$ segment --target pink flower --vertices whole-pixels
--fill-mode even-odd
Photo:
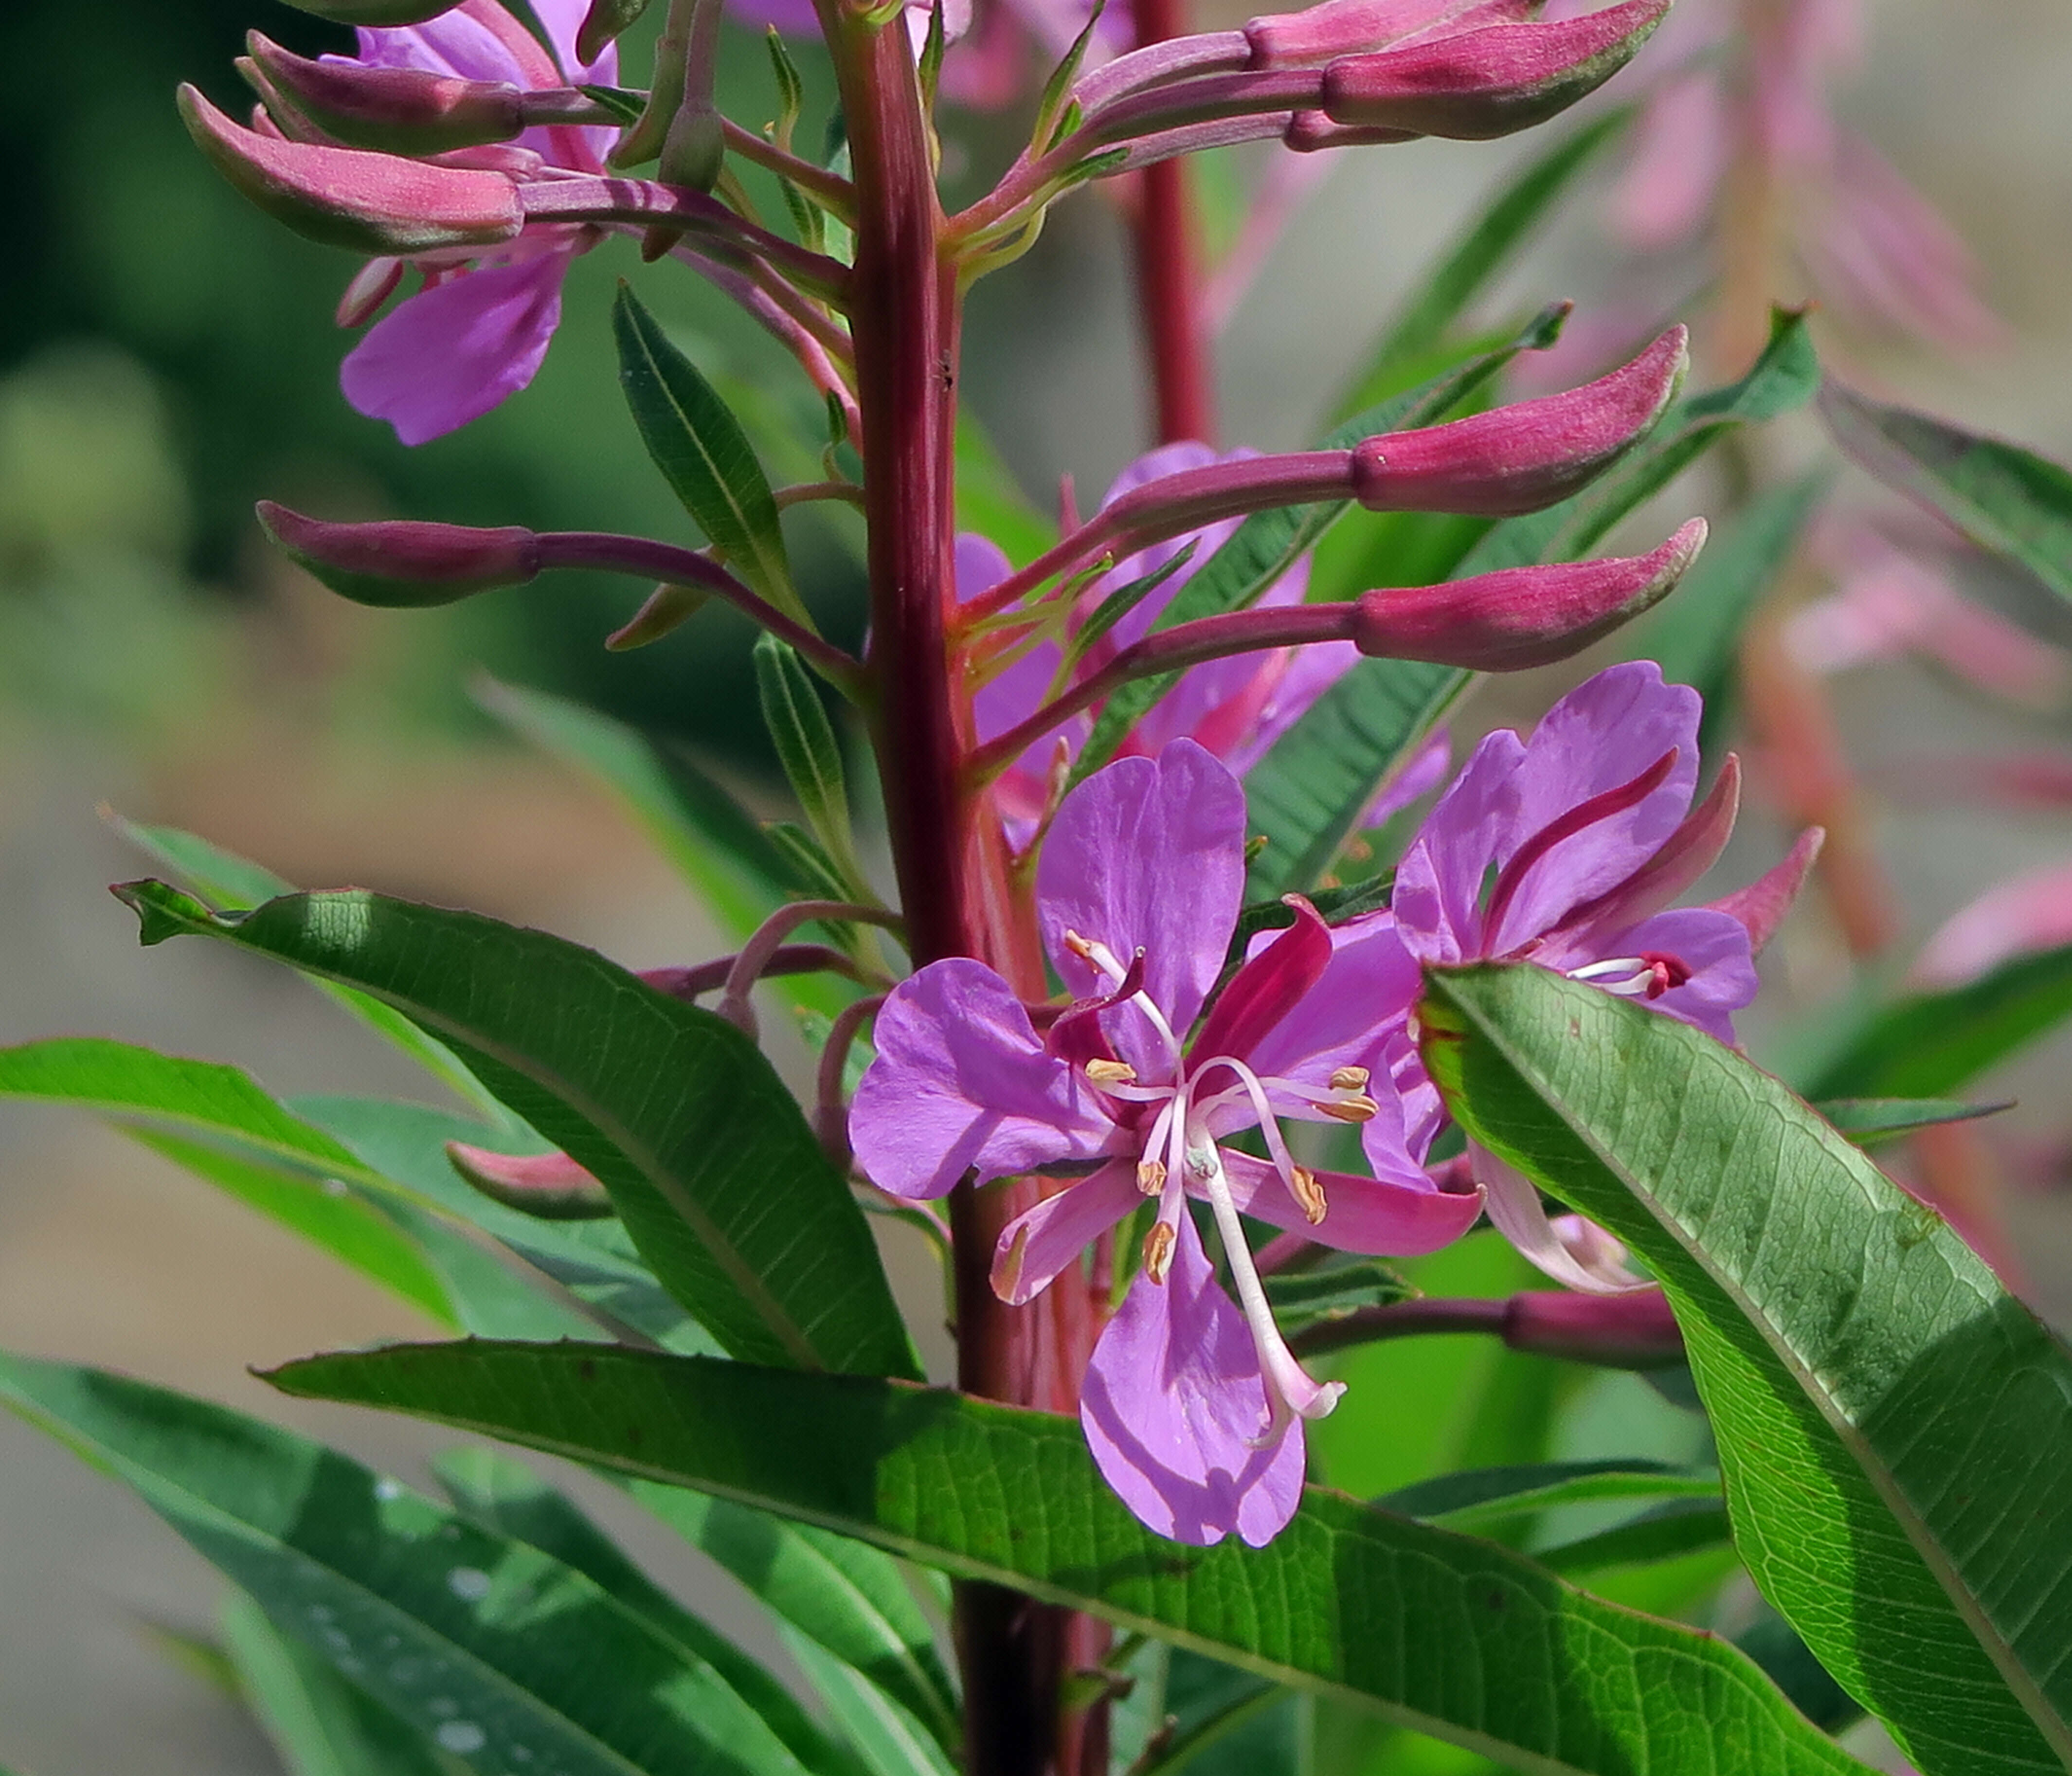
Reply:
[[[596,228],[581,224],[534,224],[491,253],[468,257],[442,253],[417,261],[425,286],[376,323],[344,361],[340,380],[347,400],[362,413],[388,421],[405,444],[426,443],[482,416],[531,383],[560,321],[561,287],[570,263],[602,238]],[[614,84],[617,79],[616,49],[608,46],[594,65],[576,63],[574,39],[586,9],[585,0],[535,0],[535,10],[553,43],[552,56],[495,0],[465,0],[454,10],[415,27],[359,30],[359,61],[371,66],[410,68],[534,90],[582,83]],[[558,172],[601,175],[616,132],[609,128],[560,125],[530,128],[516,140],[528,177],[550,178]],[[348,323],[371,312],[402,273],[402,262],[375,261],[354,282],[340,314]],[[509,164],[511,149],[485,150]]]

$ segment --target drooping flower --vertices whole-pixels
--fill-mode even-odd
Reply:
[[[1750,888],[1708,906],[1671,909],[1671,903],[1712,865],[1732,832],[1738,798],[1739,770],[1730,757],[1710,795],[1694,810],[1701,700],[1690,688],[1666,684],[1653,662],[1631,662],[1607,668],[1560,700],[1525,742],[1509,730],[1490,734],[1428,816],[1399,866],[1391,906],[1403,944],[1420,961],[1445,964],[1478,959],[1528,960],[1646,1004],[1732,1042],[1732,1014],[1753,1000],[1758,984],[1753,961],[1809,868],[1817,833],[1803,840],[1786,861]],[[1573,1288],[1597,1290],[1640,1286],[1587,1223],[1555,1227],[1529,1184],[1486,1154],[1478,1153],[1475,1176],[1486,1188],[1490,1218],[1534,1264]]]
[[[425,286],[378,321],[344,360],[340,380],[348,401],[363,414],[388,421],[405,444],[423,444],[483,415],[530,384],[559,324],[562,285],[571,263],[603,237],[588,224],[530,224],[513,240],[475,257],[443,253],[416,262]],[[359,29],[359,62],[373,67],[415,68],[465,80],[505,83],[524,91],[617,80],[616,47],[607,46],[594,64],[578,64],[574,46],[586,0],[535,0],[535,10],[553,43],[552,55],[495,0],[464,0],[457,8],[415,27]],[[512,146],[538,159],[538,174],[602,174],[616,132],[610,128],[557,125],[529,128]],[[401,261],[373,261],[349,287],[339,317],[349,324],[372,312],[404,273]]]
[[[1239,1219],[1248,1215],[1345,1250],[1411,1255],[1435,1249],[1468,1231],[1480,1211],[1476,1197],[1442,1193],[1420,1165],[1430,1119],[1411,1124],[1389,1081],[1414,1063],[1404,1027],[1416,972],[1385,915],[1335,931],[1300,902],[1293,927],[1262,936],[1212,1004],[1243,898],[1245,808],[1238,780],[1198,744],[1182,738],[1153,758],[1124,758],[1093,775],[1060,805],[1038,868],[1037,911],[1054,965],[1076,999],[1040,1034],[1029,1009],[993,970],[968,959],[931,964],[894,991],[877,1021],[878,1055],[856,1093],[849,1131],[857,1161],[878,1186],[910,1198],[941,1196],[969,1173],[980,1182],[1048,1169],[1085,1174],[1009,1225],[994,1258],[993,1287],[1008,1301],[1026,1301],[1149,1197],[1157,1202],[1138,1272],[1094,1353],[1082,1400],[1082,1419],[1100,1470],[1137,1515],[1161,1534],[1201,1544],[1235,1532],[1256,1546],[1276,1532],[1295,1507],[1303,1470],[1302,1420],[1329,1411],[1339,1391],[1306,1375],[1276,1330]],[[1315,1172],[1295,1162],[1278,1124],[1288,1118],[1363,1123],[1376,1177]],[[1234,1305],[1215,1281],[1186,1205],[1190,1196],[1210,1208],[1240,1299]],[[1223,1145],[1244,1129],[1259,1131],[1268,1158]]]
[[[1359,656],[1351,642],[1331,642],[1231,657],[1193,667],[1137,725],[1120,748],[1120,755],[1155,755],[1177,738],[1194,739],[1241,777]],[[1143,638],[1190,579],[1239,528],[1241,519],[1219,521],[1123,557],[1088,587],[1079,603],[1082,615],[1096,610],[1104,598],[1189,557],[1129,610],[1075,664],[1074,680],[1091,676],[1122,648]],[[1042,643],[980,689],[975,701],[980,741],[1005,733],[1035,712],[1051,692],[1063,654],[1056,642]],[[1092,724],[1083,715],[1034,745],[995,783],[995,800],[1018,843],[1026,841],[1046,810],[1060,735],[1067,751],[1075,751]],[[1207,445],[1190,442],[1161,446],[1133,462],[1118,475],[1101,502],[1104,511],[1133,491],[1176,473],[1256,457],[1246,450],[1219,454]],[[958,539],[958,594],[966,600],[979,596],[1008,576],[1008,562],[996,544],[968,534]],[[1307,593],[1309,563],[1305,557],[1257,601],[1261,608],[1301,604]]]

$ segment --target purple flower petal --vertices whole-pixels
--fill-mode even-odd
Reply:
[[[1325,1194],[1327,1211],[1321,1222],[1311,1224],[1272,1165],[1252,1156],[1225,1148],[1221,1153],[1233,1200],[1241,1213],[1339,1250],[1370,1255],[1410,1257],[1439,1250],[1466,1235],[1480,1218],[1483,1207],[1480,1195],[1441,1192],[1422,1172],[1413,1168],[1407,1176],[1379,1180],[1351,1174],[1319,1171],[1314,1174]]]
[[[1093,1352],[1082,1396],[1081,1419],[1092,1455],[1104,1478],[1140,1520],[1161,1536],[1194,1545],[1214,1545],[1234,1529],[1249,1546],[1263,1546],[1285,1527],[1299,1504],[1305,1464],[1304,1432],[1299,1419],[1268,1449],[1252,1446],[1268,1420],[1257,1354],[1243,1317],[1218,1285],[1190,1218],[1182,1215],[1167,1281],[1156,1285],[1141,1272]]]
[[[1474,1176],[1483,1186],[1487,1211],[1496,1228],[1527,1260],[1552,1279],[1581,1293],[1596,1295],[1623,1295],[1656,1286],[1625,1268],[1622,1247],[1593,1225],[1565,1215],[1560,1219],[1568,1226],[1560,1229],[1547,1215],[1536,1187],[1520,1173],[1482,1148],[1471,1148]]]
[[[376,324],[343,363],[340,381],[348,402],[364,415],[388,421],[405,445],[418,445],[443,435],[491,410],[529,384],[544,358],[560,318],[561,287],[571,254],[552,250],[514,264],[481,267],[461,273],[407,299]]]
[[[1321,1087],[1339,1067],[1364,1066],[1379,1079],[1387,1079],[1382,1052],[1391,1034],[1401,1030],[1420,987],[1419,970],[1392,919],[1383,912],[1330,930],[1330,956],[1312,992],[1252,1046],[1248,1058],[1259,1073]]]
[[[1689,979],[1648,1002],[1653,1009],[1692,1024],[1730,1046],[1735,1042],[1731,1015],[1753,1002],[1760,988],[1747,929],[1729,914],[1703,907],[1671,910],[1645,920],[1610,940],[1603,954],[1661,955],[1675,958],[1690,971]]]
[[[882,1189],[910,1198],[945,1194],[970,1168],[985,1181],[1063,1160],[1096,1157],[1114,1128],[1098,1093],[1045,1050],[1024,1008],[1005,980],[976,960],[953,959],[931,964],[897,986],[877,1017],[877,1054],[856,1092],[849,1124],[853,1150],[867,1176]]]
[[[1038,873],[1037,901],[1046,943],[1069,989],[1083,997],[1104,985],[1093,968],[1065,946],[1067,930],[1108,946],[1125,965],[1136,949],[1145,952],[1145,989],[1178,1034],[1190,1026],[1220,971],[1242,901],[1246,812],[1242,788],[1227,770],[1198,745],[1181,740],[1156,759],[1124,758],[1095,774],[1064,800],[1045,845]],[[1118,1050],[1149,1078],[1167,1064],[1148,1026],[1133,1014],[1116,1013],[1110,1022]]]
[[[1295,902],[1296,923],[1287,929],[1262,934],[1248,958],[1219,995],[1192,1049],[1195,1065],[1225,1055],[1243,1059],[1305,1001],[1324,975],[1334,956],[1333,933],[1308,901],[1290,896]]]
[[[1453,962],[1482,953],[1482,921],[1478,904],[1487,871],[1501,855],[1508,855],[1518,824],[1516,775],[1527,749],[1513,732],[1501,729],[1485,736],[1453,784],[1439,798],[1401,861],[1390,902],[1406,947],[1422,961]]]
[[[817,15],[810,0],[727,0],[726,14],[738,23],[758,31],[774,27],[786,36],[811,37],[820,34]]]
[[[1078,1257],[1085,1247],[1118,1223],[1141,1202],[1133,1160],[1118,1160],[1046,1199],[1009,1224],[1000,1237],[993,1268],[992,1285],[1000,1299],[1017,1305],[1034,1297]]]

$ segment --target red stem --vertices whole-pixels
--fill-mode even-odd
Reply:
[[[1158,438],[1161,443],[1213,439],[1215,430],[1211,380],[1202,314],[1194,225],[1190,189],[1191,169],[1178,157],[1146,167],[1140,175],[1141,204],[1135,232],[1140,300],[1150,354]],[[1134,0],[1140,48],[1182,35],[1181,0]]]

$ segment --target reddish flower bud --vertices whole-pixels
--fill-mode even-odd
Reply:
[[[400,27],[419,23],[454,10],[460,0],[287,0],[287,3],[302,11],[343,25],[368,27]]]
[[[1352,452],[1355,497],[1371,510],[1435,512],[1501,517],[1535,511],[1570,496],[1609,467],[1651,428],[1677,390],[1688,364],[1686,329],[1677,326],[1626,366],[1589,384],[1558,395],[1521,402],[1453,422],[1366,439]]]
[[[1596,1296],[1555,1291],[1530,1291],[1514,1296],[1506,1303],[1502,1337],[1511,1349],[1608,1367],[1639,1370],[1671,1367],[1684,1360],[1683,1337],[1666,1300],[1658,1289],[1612,1296]]]
[[[600,1219],[615,1213],[610,1198],[601,1182],[562,1152],[516,1157],[454,1141],[445,1148],[450,1164],[467,1182],[494,1201],[543,1219]]]
[[[1519,670],[1567,658],[1651,607],[1669,593],[1696,557],[1708,531],[1704,520],[1692,520],[1660,549],[1646,557],[1507,569],[1440,586],[1372,590],[1359,598],[1350,635],[1364,654],[1493,671]]]
[[[1309,110],[1294,112],[1283,133],[1284,144],[1292,150],[1307,153],[1339,147],[1390,145],[1419,139],[1417,132],[1412,130],[1336,125],[1320,111]]]
[[[1630,60],[1659,23],[1671,0],[1629,0],[1599,12],[1559,23],[1503,23],[1375,53],[1345,56],[1325,68],[1322,109],[1338,124],[1408,130],[1428,135],[1465,139],[1497,138],[1541,123],[1585,97]]]
[[[528,582],[541,571],[538,539],[532,532],[516,527],[478,528],[418,521],[333,523],[310,519],[269,500],[257,505],[258,520],[271,541],[329,588],[355,602],[380,607],[422,607],[453,602],[477,592]]]
[[[1301,11],[1255,18],[1243,28],[1252,51],[1248,66],[1254,70],[1317,64],[1346,56],[1375,52],[1412,38],[1424,40],[1485,24],[1527,18],[1538,10],[1541,0],[1325,0]]]
[[[502,173],[429,166],[382,154],[272,138],[239,126],[190,85],[180,88],[179,105],[191,136],[228,179],[259,206],[309,238],[373,256],[407,256],[445,247],[495,244],[517,235],[524,223],[516,185]]]
[[[275,92],[329,137],[346,146],[408,155],[427,154],[511,139],[524,128],[520,88],[507,83],[467,80],[411,68],[377,66],[342,60],[313,60],[293,54],[255,31],[248,35],[248,49],[269,99]]]

